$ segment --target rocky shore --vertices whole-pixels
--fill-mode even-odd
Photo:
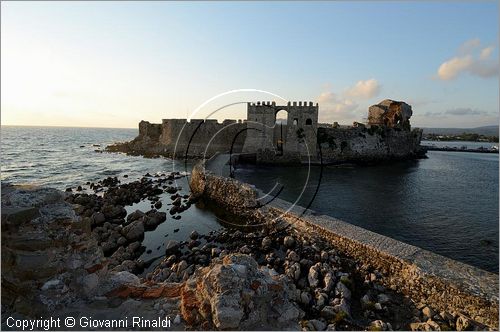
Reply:
[[[330,241],[303,232],[293,227],[283,227],[283,221],[278,219],[257,225],[251,220],[234,219],[236,226],[201,234],[194,230],[183,241],[165,238],[163,259],[145,262],[140,257],[146,249],[142,243],[146,232],[152,232],[162,223],[167,222],[167,213],[157,210],[168,205],[168,214],[178,219],[184,211],[204,202],[204,198],[182,193],[175,181],[187,175],[174,172],[144,176],[139,180],[122,183],[116,178],[107,178],[101,181],[67,189],[65,193],[46,188],[2,186],[2,327],[7,330],[6,317],[23,317],[85,315],[110,319],[134,315],[145,317],[171,319],[173,329],[224,329],[365,330],[446,330],[487,329],[487,326],[460,312],[449,312],[436,309],[423,302],[416,303],[403,294],[385,287],[382,273],[338,251]],[[149,210],[128,212],[125,207],[146,200],[151,204]],[[148,329],[162,329],[151,325]]]

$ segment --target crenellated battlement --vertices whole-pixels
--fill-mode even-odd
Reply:
[[[297,107],[319,107],[318,103],[315,104],[311,101],[288,101],[286,106],[284,105],[276,105],[276,101],[258,101],[256,102],[249,102],[246,104],[250,107],[277,107],[281,108],[286,107],[292,107],[290,106]]]
[[[189,126],[198,125],[203,122],[203,123],[213,125],[225,125],[233,123],[242,123],[245,121],[240,119],[239,120],[231,119],[225,119],[221,122],[215,119],[190,119],[188,122],[188,119],[162,119],[162,124],[184,125]]]
[[[270,163],[296,163],[317,161],[319,145],[321,149],[321,156],[324,162],[339,162],[346,161],[415,158],[421,155],[420,143],[422,130],[410,130],[409,119],[412,113],[411,106],[403,102],[389,100],[385,100],[371,107],[367,124],[356,122],[351,126],[325,125],[318,124],[319,104],[311,101],[287,101],[279,104],[275,101],[259,101],[247,103],[247,120],[226,119],[222,121],[211,119],[163,119],[161,124],[153,124],[143,120],[139,125],[139,137],[133,142],[139,147],[143,144],[158,143],[150,153],[158,153],[176,158],[179,153],[193,157],[210,156],[217,152],[226,152],[230,150],[237,153],[255,154],[257,162]]]

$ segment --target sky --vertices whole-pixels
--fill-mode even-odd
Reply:
[[[412,125],[424,127],[471,127],[499,124],[498,1],[476,1],[304,2],[5,2],[1,2],[1,125],[38,125],[136,128],[140,119],[158,123],[164,118],[203,118],[210,114],[218,120],[246,118],[246,101],[274,100],[279,104],[288,101],[311,101],[319,103],[319,122],[347,124],[366,121],[368,107],[386,98],[405,101],[413,107]]]

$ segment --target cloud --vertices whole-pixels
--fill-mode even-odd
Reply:
[[[455,57],[445,62],[439,67],[438,71],[438,75],[440,79],[445,80],[450,80],[455,78],[463,71],[470,67],[473,62],[472,57],[468,55],[463,57]]]
[[[493,113],[489,113],[485,111],[469,108],[471,107],[457,107],[459,108],[454,108],[443,111],[435,112],[431,112],[429,111],[425,113],[421,114],[415,114],[415,117],[423,117],[427,118],[431,117],[448,118],[452,117],[471,116],[477,116],[494,115]]]
[[[358,81],[354,86],[350,88],[345,92],[346,96],[353,98],[357,98],[368,99],[378,95],[381,87],[377,80],[371,79]]]
[[[358,81],[352,86],[339,93],[328,91],[322,93],[318,96],[317,100],[321,108],[321,121],[332,122],[352,123],[354,121],[362,121],[363,116],[362,112],[358,110],[360,100],[365,100],[379,95],[381,88],[380,84],[376,79],[372,78],[371,79]]]
[[[480,57],[478,57],[482,60],[484,60],[489,59],[493,51],[493,46],[489,46],[481,50]]]
[[[326,118],[330,119],[339,118],[345,118],[353,115],[352,112],[356,110],[358,106],[358,104],[352,100],[339,96],[332,92],[322,92],[318,98],[318,102],[326,112],[325,111]]]
[[[484,111],[475,110],[470,108],[456,108],[454,109],[450,109],[445,111],[444,114],[457,116],[472,115],[484,115],[488,113]]]
[[[438,69],[437,74],[438,78],[442,80],[453,80],[463,73],[467,73],[484,78],[493,77],[498,75],[499,69],[498,59],[490,59],[494,49],[491,45],[480,50],[480,39],[473,39],[465,42],[459,49],[459,55],[453,57],[441,64]]]
[[[459,53],[463,55],[464,54],[469,54],[471,53],[481,45],[481,42],[479,38],[476,38],[465,41],[459,48]]]
[[[371,98],[380,94],[381,86],[378,81],[372,78],[372,79],[358,81],[354,86],[348,88],[339,94],[329,91],[323,92],[318,96],[317,100],[322,110],[321,115],[322,116],[321,121],[334,122],[332,121],[343,122],[362,121],[362,116],[357,110],[359,105],[357,101]]]
[[[429,111],[423,114],[415,114],[414,118],[415,117],[423,117],[427,118],[432,117],[443,117],[443,112],[429,112]]]

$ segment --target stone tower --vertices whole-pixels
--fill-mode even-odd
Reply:
[[[274,102],[247,103],[247,127],[246,140],[244,145],[243,152],[250,153],[256,153],[258,162],[276,163],[293,161],[298,162],[307,162],[310,156],[311,160],[317,160],[317,154],[316,146],[317,142],[317,136],[318,116],[319,108],[317,102],[315,105],[311,102],[288,102],[287,105],[278,105]],[[281,111],[285,111],[287,115],[286,123],[281,123],[276,121],[276,114]]]

